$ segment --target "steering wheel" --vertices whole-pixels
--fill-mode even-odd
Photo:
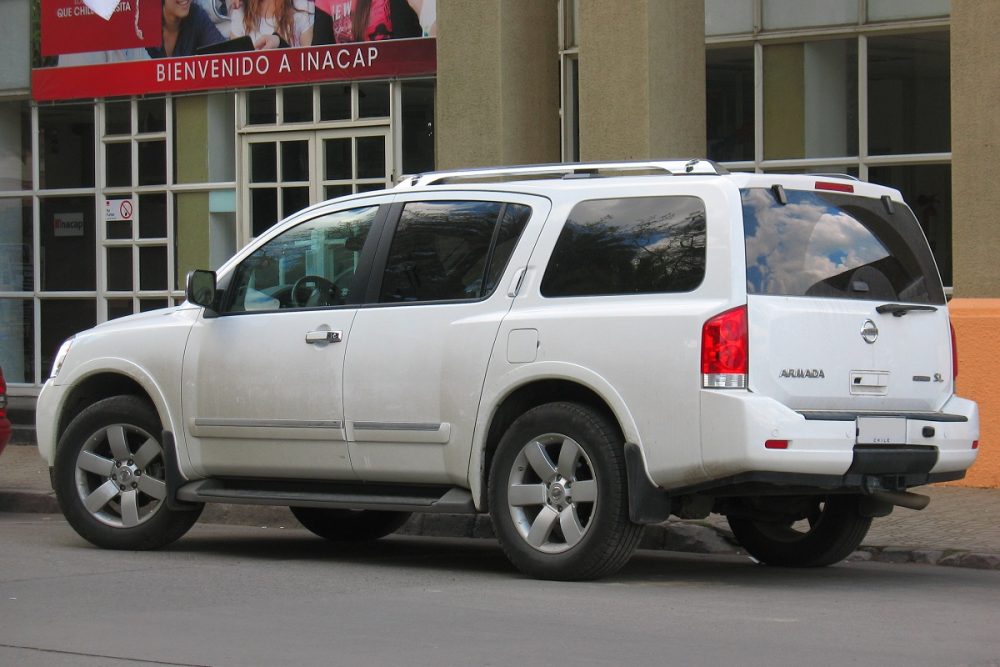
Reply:
[[[303,307],[331,305],[335,305],[338,296],[338,288],[335,283],[321,276],[313,275],[305,275],[297,280],[292,286],[290,296],[293,306],[298,308]],[[308,294],[300,295],[304,290],[308,290]]]

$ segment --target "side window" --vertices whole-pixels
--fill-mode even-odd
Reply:
[[[478,299],[489,295],[494,290],[530,214],[531,208],[521,205],[474,201],[407,202],[402,212],[392,243],[381,287],[380,302],[386,303]]]
[[[705,271],[706,214],[702,199],[690,196],[663,196],[581,201],[572,209],[556,243],[541,283],[541,294],[547,297],[558,297],[683,292],[694,290],[703,281]]]
[[[327,307],[345,304],[350,295],[360,253],[379,207],[370,206],[325,215],[300,224],[266,243],[242,261],[236,269],[224,312],[272,311],[285,309]]]

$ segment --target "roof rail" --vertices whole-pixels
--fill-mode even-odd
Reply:
[[[602,175],[598,172],[617,172],[660,171],[667,175],[724,175],[729,173],[726,169],[712,161],[705,159],[692,159],[690,160],[645,161],[595,162],[542,164],[505,167],[487,167],[422,173],[404,178],[395,188],[406,189],[422,186],[438,185],[461,181],[491,180],[496,181],[520,180],[526,177],[543,176]]]

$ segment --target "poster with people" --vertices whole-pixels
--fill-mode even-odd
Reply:
[[[360,48],[364,44],[435,37],[437,32],[436,0],[119,0],[107,21],[89,6],[106,0],[42,0],[40,58],[33,73],[34,97],[41,100],[209,89],[361,77],[367,75],[416,75],[403,61],[399,72],[386,59],[405,60],[407,52],[422,62],[418,69],[425,70],[434,47]],[[118,81],[110,86],[102,84],[114,80],[98,77],[89,88],[76,75],[58,74],[57,70],[115,64]],[[359,71],[378,62],[378,71]],[[289,50],[310,50],[294,56]],[[97,70],[113,77],[112,70]],[[349,50],[329,48],[350,45]],[[151,8],[157,12],[151,20]]]

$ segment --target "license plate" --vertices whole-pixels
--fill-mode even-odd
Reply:
[[[906,419],[901,417],[857,417],[857,444],[906,444]]]

